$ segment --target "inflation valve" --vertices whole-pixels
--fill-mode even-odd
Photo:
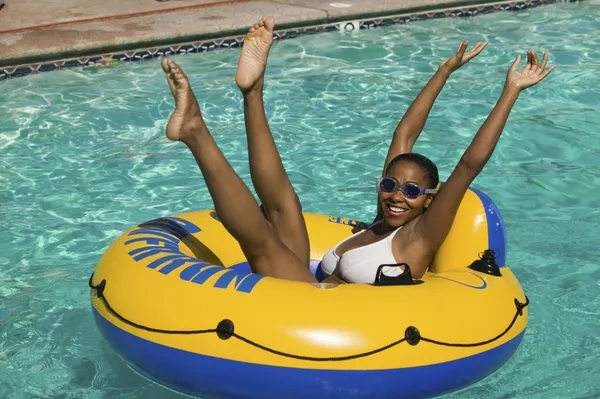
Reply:
[[[492,249],[487,249],[480,255],[480,259],[474,261],[469,267],[474,270],[484,273],[496,276],[502,276],[499,267],[496,262],[495,257],[495,253]]]

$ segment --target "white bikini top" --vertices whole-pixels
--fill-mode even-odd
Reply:
[[[375,281],[377,270],[381,264],[397,264],[392,251],[392,241],[397,232],[403,227],[401,226],[385,238],[370,244],[346,251],[341,257],[334,252],[341,244],[354,237],[367,231],[363,230],[348,237],[340,242],[326,253],[323,258],[321,264],[321,268],[326,275],[331,275],[335,274],[339,276],[348,283],[362,283],[371,284]],[[388,276],[399,275],[403,273],[402,269],[395,267],[393,268],[386,268],[385,274]],[[375,224],[383,222],[380,221]]]

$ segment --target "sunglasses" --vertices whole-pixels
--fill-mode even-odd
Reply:
[[[414,183],[399,184],[395,179],[388,177],[381,177],[377,179],[377,187],[378,193],[384,192],[389,193],[395,191],[401,191],[405,197],[411,199],[415,199],[424,194],[435,194],[437,191],[437,189],[425,189]]]

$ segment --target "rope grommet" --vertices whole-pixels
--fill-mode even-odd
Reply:
[[[96,291],[98,297],[101,298],[103,297],[103,293],[106,285],[106,280],[103,280],[95,287]]]
[[[519,302],[517,298],[514,299],[514,300],[517,311],[520,317],[521,316],[523,315],[523,309],[525,306],[525,304]]]
[[[234,325],[232,321],[227,319],[224,319],[217,325],[216,332],[219,338],[223,340],[226,340],[232,337],[234,333]]]
[[[421,338],[419,330],[415,327],[411,326],[406,329],[405,334],[405,338],[408,343],[412,346],[416,345],[420,342]]]

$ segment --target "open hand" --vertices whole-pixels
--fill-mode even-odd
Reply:
[[[446,69],[451,73],[453,72],[468,62],[475,57],[487,46],[488,42],[478,42],[469,52],[465,54],[465,51],[468,45],[468,41],[465,40],[460,43],[456,54],[442,62],[439,68]]]
[[[554,69],[554,65],[553,65],[546,69],[546,65],[548,60],[548,50],[544,54],[543,59],[541,64],[539,64],[537,56],[533,50],[529,50],[527,54],[527,64],[519,73],[517,70],[521,60],[521,56],[519,54],[507,73],[506,84],[511,86],[520,91],[532,86],[533,86],[542,80]]]

